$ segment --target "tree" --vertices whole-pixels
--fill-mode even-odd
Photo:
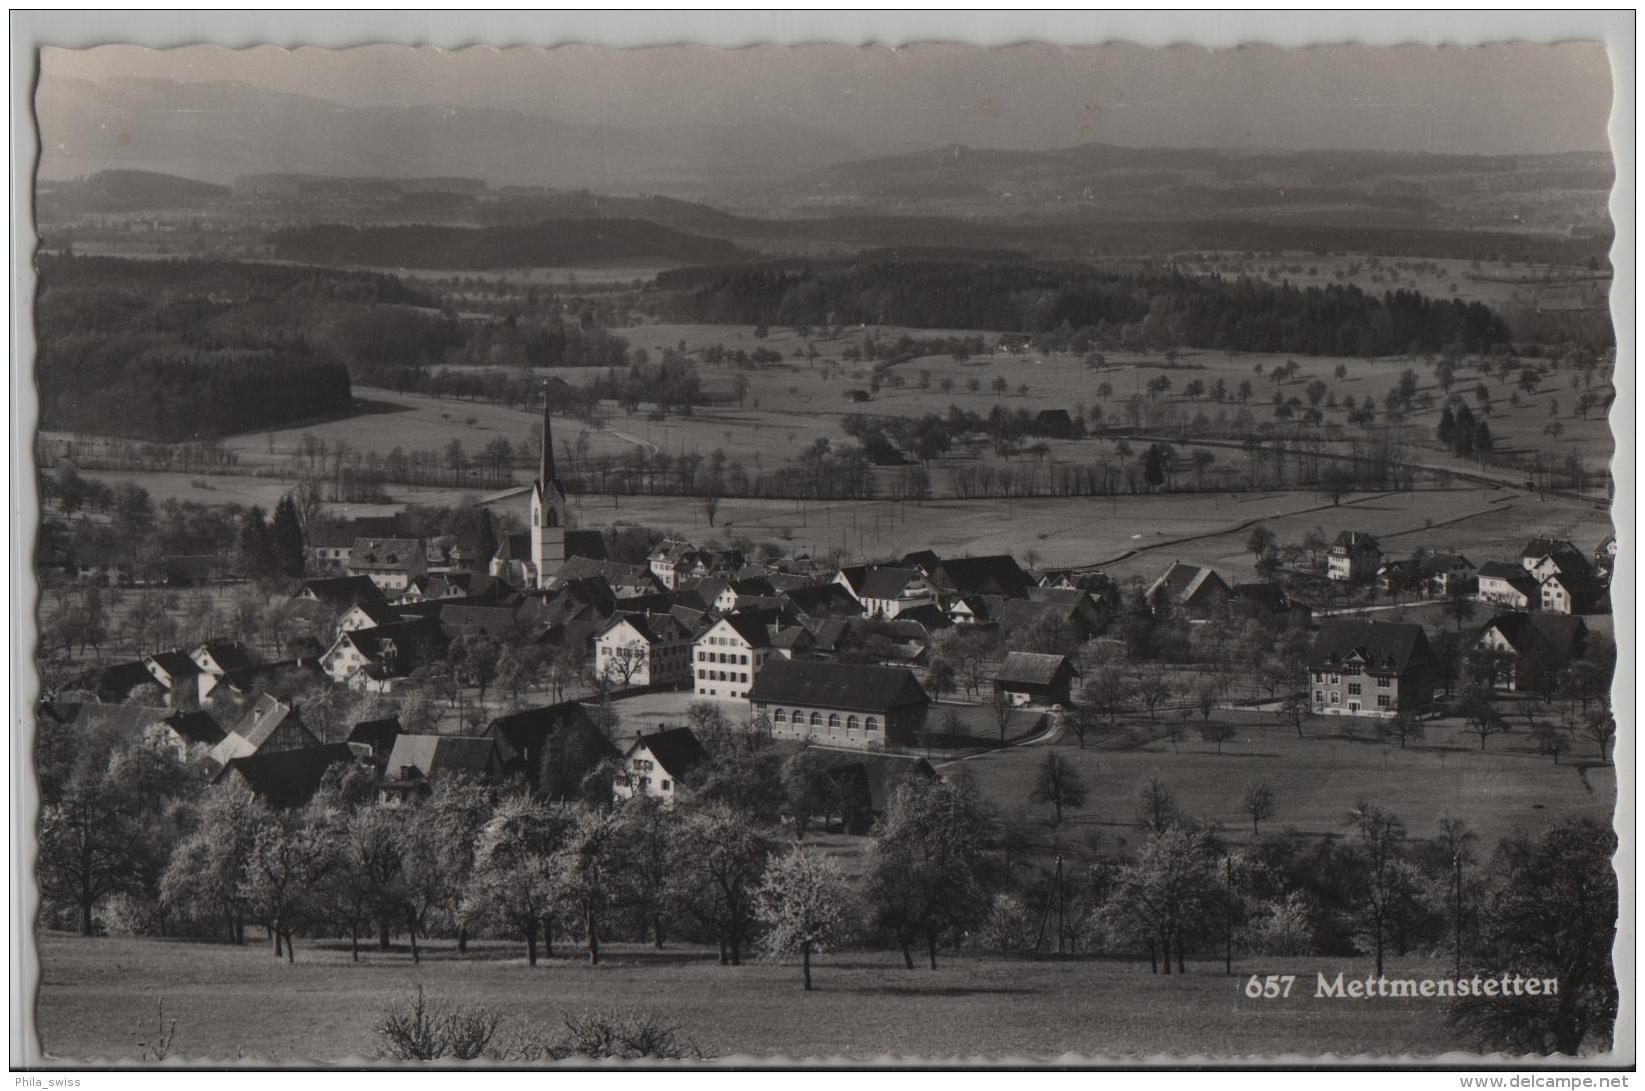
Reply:
[[[1354,835],[1351,851],[1356,868],[1357,914],[1374,947],[1376,976],[1383,976],[1385,944],[1402,914],[1408,911],[1416,896],[1418,878],[1405,853],[1406,828],[1401,820],[1373,803],[1362,800],[1348,816]]]
[[[1419,713],[1408,706],[1402,705],[1396,708],[1393,716],[1379,720],[1376,728],[1379,735],[1387,740],[1397,740],[1401,750],[1406,749],[1409,742],[1415,741],[1420,742],[1425,735],[1425,727]]]
[[[666,922],[677,914],[682,896],[678,879],[683,866],[676,853],[681,819],[680,811],[659,799],[645,794],[636,794],[623,802],[617,812],[621,826],[616,858],[617,900],[627,907],[651,933],[654,945],[659,951],[665,943]]]
[[[786,798],[783,779],[784,756],[767,733],[709,728],[698,733],[709,756],[689,771],[682,782],[695,802],[720,804],[744,816],[745,820],[775,823],[782,812]]]
[[[1223,745],[1237,737],[1237,729],[1234,724],[1224,721],[1213,722],[1207,721],[1202,724],[1201,733],[1205,741],[1216,744],[1218,755],[1222,753]]]
[[[1244,812],[1251,818],[1253,825],[1253,836],[1259,835],[1259,827],[1261,822],[1273,817],[1277,807],[1276,796],[1271,786],[1262,781],[1253,781],[1246,785],[1242,801]]]
[[[404,872],[400,838],[401,816],[391,810],[367,806],[333,823],[331,831],[336,840],[332,848],[336,866],[330,869],[322,896],[328,905],[328,917],[345,925],[350,937],[352,960],[357,962],[361,927],[375,920],[379,925],[380,947],[387,949],[391,928],[398,922],[405,900],[402,884]]]
[[[1038,764],[1033,787],[1029,795],[1029,803],[1040,806],[1050,805],[1054,811],[1051,826],[1055,829],[1062,824],[1064,806],[1076,809],[1084,806],[1088,797],[1088,788],[1070,761],[1052,748],[1048,748],[1042,761]]]
[[[756,895],[756,912],[767,928],[763,942],[770,957],[777,958],[798,951],[802,958],[804,991],[812,991],[811,953],[824,949],[842,932],[851,893],[837,863],[831,857],[809,849],[797,847],[769,862]]]
[[[253,505],[242,518],[236,548],[238,565],[242,575],[254,580],[265,579],[280,573],[279,560],[276,553],[272,532],[260,507]]]
[[[1493,735],[1510,732],[1511,727],[1495,706],[1490,689],[1475,686],[1470,688],[1463,694],[1458,711],[1465,717],[1465,730],[1479,738],[1482,751],[1486,748],[1487,739]]]
[[[300,578],[304,575],[306,563],[306,551],[303,528],[294,497],[288,493],[281,498],[275,507],[270,532],[270,544],[274,569],[281,575],[292,578]]]
[[[1094,673],[1081,692],[1080,705],[1094,713],[1105,714],[1108,718],[1110,729],[1114,728],[1116,715],[1129,701],[1132,690],[1128,679],[1123,671],[1112,667],[1103,667]]]
[[[1303,738],[1303,727],[1313,714],[1312,704],[1305,694],[1292,694],[1286,698],[1281,709],[1281,715],[1284,721],[1291,724],[1295,729],[1299,738]]]
[[[1589,740],[1595,742],[1601,762],[1608,760],[1610,748],[1614,742],[1617,730],[1616,720],[1608,706],[1601,704],[1586,714],[1582,722],[1584,733]]]
[[[197,808],[195,831],[182,840],[171,853],[160,887],[162,909],[197,920],[219,920],[224,925],[227,943],[242,944],[246,905],[241,890],[257,830],[273,822],[269,808],[237,780],[231,779],[207,792]]]
[[[523,794],[504,798],[481,830],[475,849],[474,865],[464,900],[465,915],[490,919],[505,931],[520,935],[526,940],[529,966],[538,964],[538,944],[553,905],[553,891],[549,875],[549,861],[564,835],[564,818],[546,804]]]
[[[719,802],[703,807],[685,818],[680,831],[680,856],[686,869],[684,896],[689,911],[717,938],[721,964],[740,965],[742,952],[755,922],[755,895],[770,849],[768,841],[745,813]]]
[[[1175,693],[1175,686],[1165,672],[1157,668],[1147,668],[1137,672],[1134,684],[1134,691],[1143,703],[1151,720],[1155,715],[1155,710]]]
[[[549,862],[552,886],[557,904],[574,909],[585,936],[590,966],[599,963],[599,932],[616,883],[613,874],[620,848],[622,822],[616,815],[599,809],[580,806],[569,820],[562,843]]]
[[[1246,540],[1246,550],[1259,559],[1277,544],[1277,538],[1273,531],[1260,524],[1252,528]]]
[[[1591,819],[1566,818],[1534,838],[1522,833],[1502,842],[1494,857],[1478,943],[1484,976],[1555,978],[1559,983],[1556,998],[1513,995],[1469,996],[1452,1005],[1450,1021],[1483,1050],[1577,1055],[1589,1041],[1608,1049],[1620,1001],[1611,958],[1618,920],[1618,886],[1612,861],[1617,841],[1610,828]]]
[[[1168,789],[1156,779],[1151,778],[1140,794],[1137,813],[1139,826],[1150,833],[1157,834],[1183,821],[1181,811]]]
[[[1118,934],[1132,936],[1147,943],[1153,968],[1158,973],[1158,956],[1163,954],[1165,974],[1171,974],[1173,947],[1177,957],[1178,972],[1185,972],[1184,951],[1188,939],[1207,926],[1220,895],[1214,844],[1208,831],[1196,826],[1172,825],[1153,833],[1135,864],[1120,869],[1106,910]]]
[[[1472,599],[1459,582],[1453,581],[1445,603],[1446,614],[1455,621],[1459,633],[1463,623],[1474,616],[1476,608]]]
[[[294,931],[324,914],[323,885],[336,861],[332,817],[321,810],[312,808],[275,814],[275,821],[257,830],[241,890],[249,914],[266,923],[277,959],[283,949],[288,962],[294,961]]]
[[[865,850],[866,898],[876,926],[891,936],[902,952],[907,968],[913,969],[912,945],[924,943],[932,971],[937,970],[937,952],[946,939],[982,923],[989,905],[984,879],[984,853],[990,824],[974,780],[964,775],[951,781],[910,778],[896,786]]]

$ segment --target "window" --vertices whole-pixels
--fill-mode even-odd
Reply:
[[[847,718],[847,722],[846,724],[848,731],[856,731],[859,727],[859,721],[857,716],[852,715]]]
[[[1385,694],[1379,694],[1376,699],[1377,707],[1386,709],[1391,707],[1391,700],[1389,695]]]
[[[830,713],[828,720],[828,725],[831,730],[837,730],[841,725],[841,717],[836,713]]]
[[[774,711],[772,718],[774,723],[786,723],[786,714],[784,710],[780,708]]]
[[[866,718],[866,731],[873,732],[878,730],[877,718],[871,716]]]
[[[665,792],[669,791],[671,788],[671,782],[667,779],[662,779],[660,782],[660,789]]]
[[[1314,693],[1314,703],[1319,704],[1324,704],[1324,693],[1320,690],[1316,690]]]
[[[1357,683],[1350,683],[1347,688],[1348,692],[1350,696],[1356,696],[1361,694],[1362,690],[1361,684]]]
[[[1331,680],[1332,684],[1341,684],[1341,675],[1337,673],[1333,673],[1331,676]]]
[[[1386,689],[1390,687],[1391,681],[1390,676],[1377,676],[1377,687],[1380,689]]]
[[[699,680],[705,680],[708,673],[704,670],[700,669],[697,672],[697,676]]]
[[[822,720],[820,713],[813,711],[810,715],[809,724],[814,727],[821,726]]]
[[[749,657],[746,655],[742,655],[740,658],[740,663],[743,665],[747,665],[749,662]]]
[[[1340,703],[1340,693],[1333,691],[1331,694],[1331,704],[1335,705]]]

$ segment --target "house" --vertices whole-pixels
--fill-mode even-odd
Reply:
[[[233,759],[258,754],[320,746],[321,742],[303,723],[295,706],[288,706],[268,693],[259,697],[211,751],[210,757],[219,766],[227,765]]]
[[[73,546],[71,551],[74,573],[80,581],[118,586],[129,585],[133,581],[136,571],[136,549],[130,542],[82,542]]]
[[[305,544],[308,555],[309,570],[318,576],[342,575],[346,572],[353,542],[363,533],[352,522],[344,523],[325,521],[317,521],[305,529]],[[389,528],[385,532],[392,534],[393,530]]]
[[[736,607],[737,597],[731,581],[721,578],[704,577],[682,579],[677,585],[677,601],[694,608],[730,614]]]
[[[502,775],[502,761],[495,738],[400,734],[394,740],[383,779],[378,782],[379,803],[400,804],[424,798],[431,793],[435,781],[444,776],[461,774],[484,780],[496,780]]]
[[[389,717],[358,721],[351,729],[345,741],[369,748],[381,775],[387,768],[389,757],[396,739],[404,733],[397,717]]]
[[[809,585],[780,589],[780,593],[794,612],[803,618],[845,618],[861,616],[864,611],[863,606],[854,595],[841,584],[832,582],[819,585]],[[774,589],[777,583],[773,580]]]
[[[552,573],[546,588],[556,590],[574,581],[595,578],[602,579],[610,588],[616,598],[630,598],[653,594],[662,589],[656,579],[645,566],[575,556],[569,558]]]
[[[694,641],[692,664],[696,696],[740,699],[747,695],[755,677],[770,658],[783,658],[772,651],[770,631],[764,616],[738,614],[720,618],[699,634]]]
[[[1323,715],[1346,715],[1391,718],[1401,710],[1421,710],[1431,706],[1437,662],[1421,625],[1388,623],[1329,617],[1322,625],[1309,650],[1307,660],[1313,712]]]
[[[1571,542],[1538,537],[1531,540],[1521,552],[1521,566],[1540,582],[1555,573],[1585,578],[1592,576],[1592,568],[1586,556]]]
[[[220,677],[233,674],[256,666],[259,662],[242,642],[226,640],[210,640],[195,646],[188,655],[201,672]]]
[[[1545,613],[1512,612],[1498,615],[1485,625],[1474,645],[1475,650],[1490,650],[1501,654],[1504,662],[1496,681],[1497,687],[1509,690],[1528,688],[1543,675],[1561,670],[1583,655],[1589,633],[1586,624],[1580,617]]]
[[[1274,582],[1236,583],[1230,590],[1230,608],[1246,616],[1279,615],[1297,614],[1305,620],[1311,617],[1311,610],[1305,605],[1294,601],[1282,585]]]
[[[917,569],[882,566],[869,568],[854,593],[869,618],[896,618],[901,612],[920,606],[939,607],[940,601],[936,585]]]
[[[688,685],[692,679],[692,632],[668,613],[617,613],[594,633],[594,669],[597,676],[616,686],[639,686]]]
[[[1538,600],[1542,610],[1558,614],[1575,614],[1599,612],[1604,596],[1605,587],[1590,575],[1572,571],[1555,571],[1543,578],[1539,587]]]
[[[391,538],[357,538],[351,548],[347,571],[351,576],[366,576],[384,592],[404,592],[413,581],[428,572],[426,542],[420,538]]]
[[[237,780],[255,795],[277,808],[294,808],[306,804],[320,788],[328,771],[335,765],[362,762],[362,756],[346,742],[259,753],[231,758],[213,778],[213,784]]]
[[[1608,579],[1613,568],[1618,550],[1617,540],[1615,534],[1606,536],[1596,547],[1593,554],[1596,573]]]
[[[189,710],[174,713],[162,720],[170,735],[170,740],[180,756],[186,758],[193,747],[202,746],[210,749],[222,741],[227,734],[210,713],[202,710]]]
[[[531,555],[531,533],[527,531],[507,534],[503,537],[488,565],[488,572],[492,577],[505,580],[517,587],[528,588],[537,585],[535,569]]]
[[[383,604],[387,601],[380,587],[368,575],[346,575],[306,580],[293,597],[294,601],[319,604],[329,610],[342,611],[358,603],[365,602]]]
[[[621,758],[621,753],[610,742],[604,730],[594,720],[588,708],[577,701],[568,701],[511,713],[493,720],[486,733],[496,743],[503,776],[521,778],[536,791],[574,793],[586,773],[604,760]]]
[[[1350,582],[1362,582],[1375,576],[1381,565],[1382,554],[1379,545],[1373,537],[1364,531],[1344,531],[1339,533],[1327,556],[1327,575],[1329,579]]]
[[[884,813],[898,785],[910,779],[936,780],[940,776],[926,759],[920,756],[877,752],[813,745],[806,751],[813,756],[828,787],[824,807],[841,815],[843,833],[867,834],[875,819]]]
[[[1070,692],[1073,679],[1080,673],[1066,655],[1010,651],[1006,656],[995,677],[995,688],[1011,705],[1068,705],[1071,700]]]
[[[1032,430],[1034,434],[1062,439],[1074,439],[1077,434],[1074,420],[1066,409],[1042,409],[1034,419]]]
[[[1218,614],[1227,603],[1231,595],[1230,587],[1215,571],[1209,568],[1175,562],[1147,588],[1147,599],[1153,603],[1157,594],[1163,594],[1171,604],[1192,620],[1206,620]]]
[[[1021,598],[1031,589],[1038,586],[1038,579],[1025,570],[1008,554],[985,555],[973,557],[939,559],[931,566],[929,550],[905,558],[905,565],[911,558],[919,558],[913,566],[929,578],[943,595],[990,595]]]
[[[372,628],[402,620],[403,615],[397,607],[380,602],[358,602],[348,608],[338,620],[336,628],[336,634]]]
[[[368,690],[381,690],[383,682],[408,675],[424,663],[444,655],[448,642],[438,621],[430,618],[418,618],[375,627],[342,633],[320,659],[320,666],[334,682],[349,682],[359,673],[373,667],[372,685],[361,682]]]
[[[753,723],[778,738],[800,739],[858,748],[912,745],[922,732],[931,700],[912,672],[906,668],[871,666],[819,661],[777,659],[765,663],[748,695]]]
[[[655,545],[647,556],[647,566],[663,587],[669,590],[675,590],[679,581],[690,569],[694,548],[690,542],[678,539],[666,538]]]
[[[204,696],[200,682],[202,672],[191,658],[179,649],[157,652],[145,657],[143,663],[154,682],[167,691],[167,704],[197,704]]]
[[[623,755],[623,766],[614,783],[613,794],[619,800],[642,794],[671,803],[676,797],[681,779],[694,767],[707,759],[708,754],[689,727],[677,727],[648,735],[641,733]]]
[[[1534,609],[1540,606],[1541,599],[1539,583],[1524,567],[1507,562],[1487,561],[1477,570],[1477,597],[1481,601],[1518,610]]]
[[[144,659],[110,665],[95,673],[89,681],[88,688],[93,691],[100,702],[115,704],[122,703],[130,699],[135,691],[151,685],[160,685]]]

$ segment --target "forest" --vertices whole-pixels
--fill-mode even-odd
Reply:
[[[556,218],[531,225],[496,226],[477,229],[428,225],[405,225],[357,228],[332,223],[280,230],[272,236],[278,259],[321,264],[345,264],[432,269],[488,269],[559,266],[613,259],[658,258],[688,262],[735,262],[745,255],[730,242],[683,233],[648,221],[627,219],[573,220]]]
[[[796,267],[773,265],[711,270],[672,270],[657,276],[661,310],[671,321],[712,323],[867,324],[1035,333],[1063,326],[1094,329],[1111,341],[1220,350],[1365,357],[1456,346],[1466,353],[1482,353],[1510,339],[1503,320],[1483,304],[1431,299],[1410,290],[1375,296],[1352,286],[1301,287],[1190,277],[1176,272],[1117,274],[1082,265],[1029,262],[871,261]]]

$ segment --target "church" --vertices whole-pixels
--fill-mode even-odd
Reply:
[[[547,590],[570,556],[605,559],[604,540],[597,530],[579,531],[571,529],[566,492],[557,474],[554,460],[550,400],[545,392],[543,412],[543,438],[537,475],[530,492],[529,532],[506,535],[490,563],[490,574],[520,586]]]

